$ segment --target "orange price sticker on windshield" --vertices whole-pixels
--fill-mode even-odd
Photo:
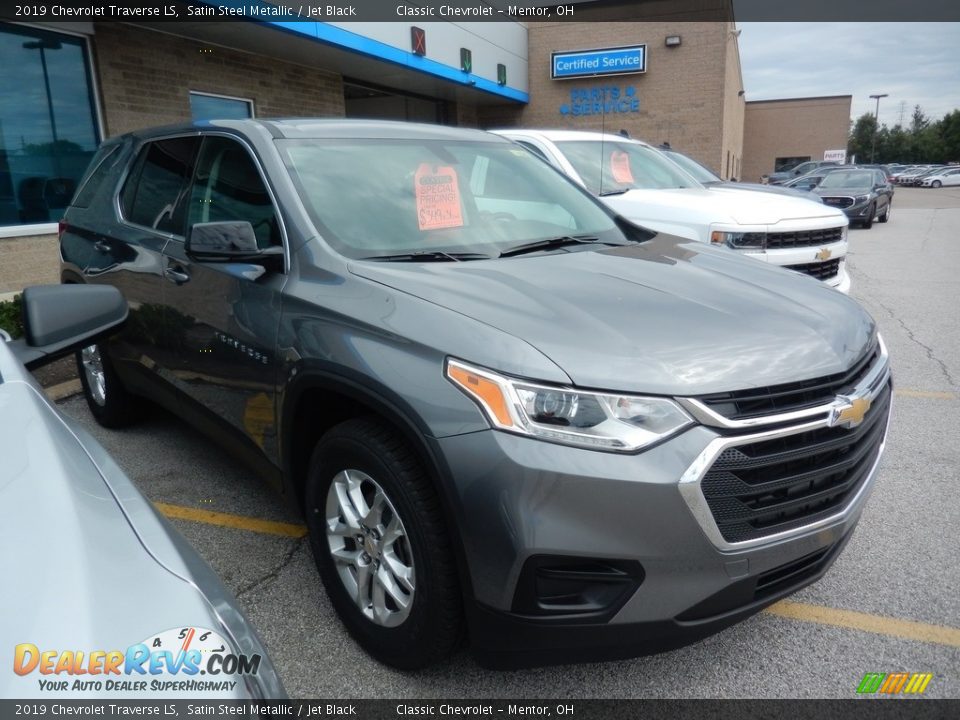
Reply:
[[[616,150],[611,153],[610,164],[613,178],[617,183],[630,184],[634,183],[634,179],[632,175],[628,154],[624,151]]]
[[[415,189],[419,230],[431,230],[463,226],[460,195],[456,171],[450,166],[435,167],[423,162],[415,173]]]

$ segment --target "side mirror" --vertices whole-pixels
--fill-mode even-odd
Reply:
[[[22,293],[24,337],[8,344],[16,357],[30,370],[41,366],[88,345],[115,329],[128,318],[128,305],[117,287],[102,285],[48,285],[27,287]]]
[[[185,251],[188,257],[199,262],[222,263],[251,263],[282,270],[283,264],[283,247],[274,246],[262,249],[258,247],[256,235],[250,222],[244,221],[223,221],[193,224],[188,230],[185,245]]]

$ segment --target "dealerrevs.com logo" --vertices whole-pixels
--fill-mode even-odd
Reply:
[[[148,693],[233,692],[241,676],[258,674],[261,655],[235,654],[223,637],[211,630],[194,627],[168,629],[122,650],[67,650],[43,649],[32,643],[20,643],[14,647],[13,671],[17,676],[36,678],[39,690],[46,692],[120,692]]]
[[[895,673],[866,673],[855,691],[859,694],[872,694],[876,693],[885,695],[908,694],[923,694],[933,677],[932,673],[918,673],[899,672]]]

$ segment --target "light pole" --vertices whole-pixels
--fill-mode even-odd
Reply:
[[[53,140],[55,143],[58,139],[53,107],[48,71],[45,56],[45,50],[57,50],[62,48],[61,42],[55,40],[42,39],[33,41],[23,42],[22,47],[29,50],[36,49],[40,50],[40,57],[48,106],[48,110]]]
[[[876,141],[879,130],[879,123],[878,119],[879,107],[879,102],[881,98],[888,97],[888,94],[877,94],[868,96],[872,99],[876,99],[875,122],[875,130],[873,134],[871,156],[871,164],[875,163],[875,157]]]

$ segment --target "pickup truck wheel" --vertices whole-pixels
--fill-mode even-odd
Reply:
[[[329,430],[318,442],[309,465],[305,501],[310,542],[319,572],[332,604],[354,639],[377,660],[402,669],[418,669],[444,658],[459,644],[462,625],[462,606],[455,562],[436,492],[418,460],[405,441],[385,425],[373,419],[361,418],[347,421]]]
[[[878,218],[877,222],[884,223],[888,222],[891,213],[892,203],[888,203],[885,207],[883,214]]]
[[[110,428],[119,428],[129,426],[138,420],[141,414],[141,401],[125,389],[115,371],[108,356],[100,344],[93,344],[76,352],[77,367],[84,395],[91,413],[100,425]]]

